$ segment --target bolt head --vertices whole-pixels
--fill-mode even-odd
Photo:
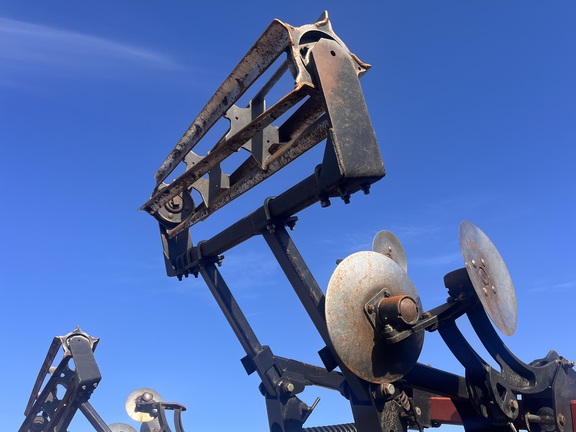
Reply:
[[[389,383],[383,383],[381,386],[382,389],[382,393],[386,395],[393,395],[395,392],[395,387],[393,384]]]

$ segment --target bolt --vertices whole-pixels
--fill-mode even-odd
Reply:
[[[564,415],[562,414],[558,414],[558,425],[559,423],[560,427],[564,427],[565,425],[566,419]]]
[[[82,388],[82,390],[86,390],[87,389],[86,385],[84,385],[80,388]]]
[[[142,400],[148,402],[152,400],[153,398],[153,397],[152,393],[148,392],[146,392],[142,394]]]
[[[294,391],[295,387],[293,383],[289,381],[283,384],[283,390],[287,393],[291,393]]]
[[[420,407],[415,407],[415,412],[417,416],[420,416],[421,415],[421,411]]]
[[[482,416],[487,418],[488,416],[488,412],[486,407],[483,403],[482,405],[481,403],[480,408]]]
[[[493,284],[491,287],[493,293],[496,293],[496,288]]]
[[[392,247],[390,246],[388,246],[388,251],[391,252],[392,252]]]
[[[483,286],[482,290],[485,295],[488,295],[488,292],[486,288],[484,287]]]
[[[475,260],[473,258],[472,263],[472,264],[476,269],[477,265],[477,264]]]
[[[95,389],[98,385],[98,383],[94,383],[93,386]]]
[[[389,396],[394,394],[395,392],[395,387],[393,384],[389,383],[382,383],[381,386],[382,393]]]
[[[370,313],[374,313],[375,308],[374,304],[370,304],[368,305],[367,306],[367,311]]]
[[[329,199],[329,198],[322,198],[320,202],[322,208],[330,207],[331,203]]]
[[[519,402],[515,399],[510,399],[508,404],[512,411],[517,411],[519,406],[518,403]]]
[[[481,261],[482,265],[485,265],[486,264],[484,259],[482,257]]]

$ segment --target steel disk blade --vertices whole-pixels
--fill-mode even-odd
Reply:
[[[464,221],[460,223],[459,231],[460,247],[467,271],[476,293],[486,312],[498,329],[506,335],[510,336],[514,334],[517,323],[517,306],[514,286],[506,266],[499,252],[487,235],[471,222]]]
[[[154,401],[161,402],[162,400],[161,396],[155,391],[151,389],[147,388],[141,388],[132,392],[127,398],[125,406],[127,414],[134,420],[140,422],[147,422],[151,421],[155,418],[146,413],[140,412],[135,412],[136,404],[136,399],[145,393],[151,393]]]
[[[386,230],[382,230],[377,233],[374,238],[372,244],[372,249],[374,252],[378,252],[390,258],[394,261],[407,273],[407,261],[405,252],[399,239],[391,232]]]
[[[115,423],[108,425],[108,426],[112,432],[136,432],[136,429],[129,425],[121,423]]]
[[[415,287],[406,273],[397,263],[382,254],[371,251],[364,251],[350,255],[339,264],[329,282],[326,295],[325,309],[327,326],[330,338],[336,353],[353,373],[367,381],[375,383],[390,383],[402,378],[416,363],[422,348],[424,337],[424,332],[416,333],[397,343],[387,344],[377,335],[364,310],[364,305],[386,287],[391,296],[406,294],[414,298],[418,306],[422,310],[421,302]]]

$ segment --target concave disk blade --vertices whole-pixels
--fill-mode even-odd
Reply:
[[[517,306],[514,286],[506,266],[499,252],[487,235],[471,222],[464,221],[460,223],[459,231],[460,247],[467,271],[476,293],[486,312],[496,326],[506,335],[510,336],[514,334],[517,323]]]
[[[399,239],[391,232],[386,230],[382,230],[377,233],[374,238],[372,244],[372,249],[374,252],[378,252],[390,258],[394,261],[407,273],[407,261],[405,252]]]
[[[161,402],[162,400],[161,396],[155,391],[151,389],[147,388],[141,388],[132,392],[127,398],[125,406],[127,414],[134,420],[140,422],[148,422],[153,420],[154,418],[147,413],[139,412],[135,412],[136,404],[136,399],[146,392],[152,394],[154,401]]]
[[[416,333],[397,343],[388,344],[376,334],[364,310],[364,305],[386,287],[391,296],[406,294],[414,298],[420,310],[422,310],[420,298],[408,275],[396,262],[377,252],[363,251],[350,255],[338,265],[329,282],[326,295],[325,309],[328,332],[336,353],[353,373],[367,381],[375,383],[390,383],[402,378],[416,363],[422,348],[424,337],[424,332]]]
[[[108,426],[112,432],[136,432],[136,429],[129,425],[121,423],[115,423],[108,425]]]

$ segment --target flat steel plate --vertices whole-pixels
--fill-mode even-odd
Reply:
[[[382,230],[377,233],[374,238],[372,244],[372,249],[374,252],[378,252],[390,258],[394,261],[407,273],[407,258],[401,243],[399,239],[391,232],[386,230]]]
[[[161,396],[155,391],[151,389],[147,388],[141,388],[132,392],[127,398],[125,406],[127,414],[134,420],[140,422],[148,422],[154,420],[154,417],[150,416],[148,413],[138,412],[135,411],[136,405],[136,399],[145,393],[149,393],[153,395],[153,400],[157,402],[161,402],[162,400]]]
[[[424,337],[424,332],[416,333],[397,343],[387,344],[375,331],[364,309],[365,304],[386,287],[391,296],[408,295],[414,298],[421,311],[422,305],[416,289],[406,272],[394,261],[378,252],[364,251],[350,255],[338,265],[329,282],[326,295],[325,309],[328,332],[335,351],[347,368],[364,380],[375,383],[390,383],[402,378],[414,366],[422,349]]]
[[[467,271],[476,293],[486,312],[496,326],[504,334],[510,336],[514,334],[517,324],[517,304],[514,286],[507,268],[499,252],[487,235],[471,222],[464,221],[460,223],[459,231],[460,247]]]

